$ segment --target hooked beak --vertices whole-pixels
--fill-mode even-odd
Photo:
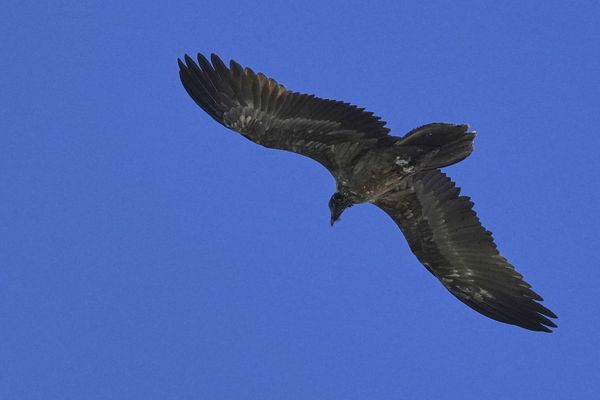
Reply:
[[[329,207],[331,215],[330,221],[330,225],[333,226],[335,222],[339,220],[340,217],[347,208],[352,206],[352,203],[346,199],[343,198],[337,193],[332,196],[329,203]]]
[[[330,221],[331,226],[333,226],[335,222],[339,220],[341,215],[346,208],[345,206],[344,208],[340,209],[335,209],[331,212],[331,216]]]

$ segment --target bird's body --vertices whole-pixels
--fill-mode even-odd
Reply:
[[[346,103],[289,91],[273,80],[231,61],[229,69],[217,56],[212,55],[212,63],[199,53],[197,63],[187,56],[179,64],[182,83],[194,101],[219,123],[266,147],[290,151],[313,158],[327,168],[336,179],[336,190],[329,202],[332,225],[348,207],[362,203],[372,203],[388,214],[398,225],[418,259],[453,295],[473,309],[493,319],[537,331],[547,331],[556,326],[549,318],[557,318],[552,312],[539,303],[542,299],[503,256],[499,254],[490,232],[484,229],[472,208],[473,204],[468,197],[459,195],[460,189],[439,169],[463,160],[471,153],[475,132],[469,132],[467,125],[432,123],[413,130],[402,137],[391,136],[383,121],[371,113]]]
[[[367,149],[358,146],[354,149],[342,154],[337,161],[339,167],[331,171],[336,181],[337,191],[345,194],[352,199],[354,204],[366,202],[375,203],[387,194],[397,190],[405,180],[420,172],[452,164],[466,157],[472,151],[471,142],[475,132],[466,133],[467,126],[434,123],[415,129],[403,138],[389,136],[373,145],[369,144]],[[456,153],[450,161],[444,158],[443,163],[439,165],[439,155],[444,149],[443,145],[423,145],[411,143],[412,135],[433,135],[441,130],[445,134],[452,131],[456,134],[449,139],[456,139],[462,144],[460,151]],[[449,145],[456,151],[456,143],[452,141]]]

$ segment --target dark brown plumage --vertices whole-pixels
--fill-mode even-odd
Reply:
[[[472,208],[473,203],[467,197],[459,195],[460,189],[439,169],[460,161],[471,153],[475,132],[469,132],[466,125],[435,123],[418,128],[401,137],[391,136],[380,118],[350,104],[289,91],[273,80],[231,61],[228,68],[216,55],[211,55],[211,62],[199,53],[196,62],[186,55],[185,62],[179,61],[181,81],[192,99],[217,122],[266,147],[290,151],[313,158],[327,168],[336,179],[337,190],[329,201],[332,225],[347,208],[360,203],[373,203],[387,213],[398,225],[418,259],[453,295],[473,309],[493,319],[532,330],[550,332],[555,323],[549,319],[557,316],[539,303],[542,299],[505,258],[499,254],[490,232],[483,227]]]

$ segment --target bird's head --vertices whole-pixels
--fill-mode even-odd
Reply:
[[[339,192],[335,192],[332,196],[329,201],[329,206],[331,213],[331,227],[338,220],[345,209],[353,205],[352,201],[344,194]]]

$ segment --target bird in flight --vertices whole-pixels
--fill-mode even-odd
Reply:
[[[369,203],[376,205],[391,217],[405,236],[411,250],[428,271],[436,277],[448,291],[471,308],[492,319],[531,330],[549,332],[557,326],[550,318],[557,318],[555,314],[541,304],[542,299],[504,257],[499,254],[491,233],[481,225],[469,197],[460,195],[460,189],[440,169],[463,160],[472,152],[475,132],[469,130],[467,125],[432,123],[417,128],[400,137],[390,135],[384,121],[371,113],[348,103],[320,98],[287,90],[283,85],[232,60],[227,67],[218,56],[212,54],[209,60],[200,53],[195,61],[187,55],[178,61],[181,82],[192,99],[209,115],[220,124],[265,147],[289,151],[312,158],[324,166],[335,178],[336,190],[329,200],[332,226],[345,210],[356,204]]]

